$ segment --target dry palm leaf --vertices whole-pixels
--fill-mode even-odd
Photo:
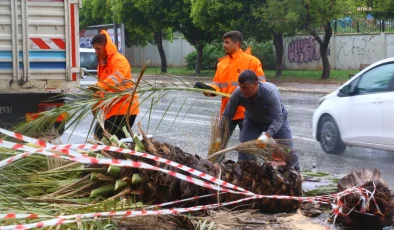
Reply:
[[[266,161],[287,162],[285,163],[291,162],[293,154],[292,155],[291,149],[287,146],[279,143],[275,144],[260,144],[255,140],[245,142],[222,150],[208,156],[208,160],[225,154],[231,151],[238,151],[249,155],[259,162],[261,160]],[[278,142],[280,141],[282,140],[278,140]]]
[[[350,226],[354,229],[381,229],[386,226],[389,226],[393,224],[394,210],[394,200],[389,189],[381,176],[381,171],[375,168],[373,172],[366,169],[362,168],[361,173],[353,169],[351,173],[338,181],[338,188],[340,192],[352,187],[357,186],[361,189],[365,189],[370,192],[368,199],[361,197],[360,193],[353,193],[341,196],[339,204],[343,204],[341,213],[336,220]],[[361,202],[360,201],[365,199],[365,201]]]

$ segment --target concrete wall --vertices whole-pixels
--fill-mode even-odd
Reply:
[[[284,65],[286,69],[297,70],[311,70],[322,69],[322,64],[320,54],[320,46],[318,42],[310,35],[299,35],[301,36],[284,37]],[[331,61],[331,48],[329,45],[329,56]]]
[[[331,38],[329,48],[329,60],[332,69],[359,69],[360,65],[371,64],[379,60],[390,57],[394,57],[394,33],[379,33],[377,34],[336,34]],[[310,35],[298,35],[284,38],[284,68],[291,70],[318,70],[322,69],[320,53],[320,47],[317,41]],[[179,67],[186,65],[184,57],[191,52],[195,50],[184,38],[174,38],[172,42],[165,40],[163,44],[166,55],[168,66]],[[127,48],[125,55],[132,66],[140,66],[150,59],[153,66],[160,66],[160,57],[156,46],[150,44],[144,47],[135,47]]]
[[[183,38],[174,38],[172,42],[167,40],[163,41],[163,46],[166,54],[167,62],[168,66],[173,67],[179,67],[187,65],[185,61],[185,56],[195,50],[193,46],[192,46]],[[160,66],[161,64],[159,53],[156,45],[149,44],[144,47],[134,47],[126,48],[126,52],[125,55],[128,60],[132,66],[142,66],[147,60],[151,60],[151,66]]]
[[[341,34],[333,35],[330,41],[329,50],[329,60],[332,69],[359,69],[360,65],[371,64],[377,61],[394,56],[394,33],[380,33],[378,34]],[[318,70],[322,69],[322,65],[319,51],[320,47],[316,40],[311,35],[303,35],[299,36],[286,37],[284,40],[285,46],[284,64],[286,69],[299,70]]]

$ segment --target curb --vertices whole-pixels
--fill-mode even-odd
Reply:
[[[277,86],[280,91],[285,92],[305,93],[322,94],[328,94],[333,92],[337,89],[331,89],[311,88],[307,88],[287,87],[283,87]],[[164,80],[160,80],[160,77],[167,77],[169,76],[161,75],[145,75],[143,76],[150,77],[157,77],[157,79],[155,80],[150,80],[159,83],[163,83],[167,82]],[[205,78],[194,77],[189,77],[189,78],[202,80]],[[184,85],[183,83],[175,82],[173,83],[175,84]],[[204,82],[202,83],[209,84],[211,83],[211,81],[207,82]],[[339,84],[338,87],[340,86]]]
[[[322,94],[328,94],[334,92],[335,90],[322,89],[318,89],[302,88],[284,87],[278,87],[279,91],[286,92],[304,93]]]
[[[279,91],[284,92],[304,93],[323,94],[328,94],[334,91],[336,90],[328,89],[318,89],[306,88],[286,87],[280,87],[278,86]],[[154,80],[147,80],[148,82],[153,83],[161,84],[163,83],[167,83],[166,81]],[[82,88],[83,87],[86,85],[94,84],[95,82],[86,81],[82,81],[81,84]],[[174,82],[171,84],[180,85],[184,85],[184,83],[180,82]],[[212,82],[203,82],[206,84],[210,84]],[[188,83],[190,82],[185,82]]]

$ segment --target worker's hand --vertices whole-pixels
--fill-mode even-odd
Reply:
[[[194,88],[205,89],[209,90],[216,91],[216,89],[212,87],[201,82],[196,82],[194,86]],[[212,94],[209,92],[203,92],[204,95],[207,96],[211,97],[216,96],[216,94]]]
[[[208,97],[209,97],[216,96],[208,92],[203,92],[204,95]]]
[[[268,133],[264,132],[263,132],[257,140],[257,144],[265,144],[263,145],[270,144],[276,144],[276,142]]]

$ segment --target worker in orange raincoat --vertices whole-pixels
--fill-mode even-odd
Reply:
[[[101,31],[99,35],[94,36],[91,43],[97,55],[99,61],[97,69],[98,78],[98,82],[95,86],[102,89],[96,93],[103,97],[105,92],[110,93],[129,91],[131,95],[134,89],[134,83],[132,82],[131,67],[126,58],[118,52],[117,48],[106,31]],[[132,100],[130,100],[130,95],[124,96],[120,99],[117,99],[108,105],[101,105],[100,109],[101,109],[105,117],[104,127],[110,134],[115,135],[119,138],[124,138],[125,135],[121,128],[126,125],[126,117],[128,108],[130,107],[129,114],[130,114],[129,121],[131,126],[133,125],[136,117],[139,112],[138,96],[135,94]],[[95,134],[100,140],[102,137],[103,131],[98,123],[95,128]]]
[[[204,87],[202,83],[196,83],[196,87],[214,90],[219,92],[231,94],[235,90],[238,85],[238,77],[241,72],[247,69],[254,71],[258,77],[259,81],[265,82],[265,77],[260,60],[250,54],[251,52],[249,48],[244,52],[241,48],[241,44],[243,40],[243,36],[241,32],[237,31],[231,31],[224,34],[223,39],[223,46],[227,55],[224,57],[219,59],[219,63],[217,65],[217,69],[210,88],[208,85]],[[245,110],[243,106],[239,106],[234,117],[229,126],[229,135],[231,135],[238,124],[239,129],[242,129],[243,125],[242,126]],[[230,98],[226,97],[222,97],[220,116],[221,117]],[[207,96],[215,96],[207,92],[203,94]]]

